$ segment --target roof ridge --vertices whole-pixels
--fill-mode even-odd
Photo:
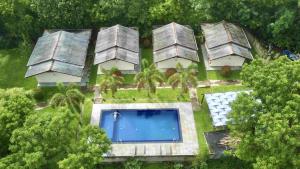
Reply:
[[[119,29],[119,25],[117,23],[116,28],[115,41],[115,46],[118,46],[118,39]]]
[[[61,35],[63,32],[64,31],[59,31],[58,38],[55,45],[54,50],[51,57],[52,62],[50,67],[49,70],[52,70],[54,63],[54,56],[57,50],[58,44],[59,43],[61,39]]]
[[[222,21],[222,24],[224,28],[226,33],[229,40],[229,42],[233,42],[232,36],[230,31],[229,30],[227,26],[227,23],[224,21]]]
[[[170,24],[172,25],[172,29],[174,34],[174,40],[175,40],[174,44],[177,44],[177,37],[176,32],[175,23],[173,22]]]

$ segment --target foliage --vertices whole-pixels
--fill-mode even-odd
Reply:
[[[184,165],[181,163],[175,163],[173,167],[175,169],[183,169]]]
[[[143,163],[139,160],[135,158],[131,158],[125,162],[124,165],[124,169],[142,169],[142,167]]]
[[[13,134],[10,140],[11,144],[9,148],[12,153],[4,158],[0,159],[0,168],[6,168],[10,169],[15,168],[58,168],[58,163],[60,168],[92,168],[102,160],[102,154],[109,149],[109,141],[106,137],[105,133],[97,127],[87,126],[83,128],[78,128],[79,124],[78,115],[65,108],[61,108],[53,112],[47,112],[35,113],[29,116],[26,120],[23,127],[14,130]]]
[[[58,84],[58,88],[59,92],[53,95],[50,101],[50,105],[55,108],[60,107],[64,107],[64,106],[68,107],[71,111],[76,112],[78,113],[82,111],[82,104],[84,103],[85,97],[80,91],[73,86],[66,87],[62,84]]]
[[[300,51],[299,44],[300,36],[295,34],[294,32],[299,32],[300,30],[299,26],[300,24],[299,6],[297,4],[297,0],[266,0],[262,1],[258,0],[222,0],[224,1],[214,0],[204,1],[192,0],[194,8],[198,13],[198,14],[202,16],[204,20],[213,21],[227,20],[233,22],[238,23],[250,29],[255,31],[266,40],[274,44],[283,48],[289,48]]]
[[[231,72],[231,70],[230,66],[226,65],[222,67],[221,70],[221,75],[225,77],[226,77],[230,76]]]
[[[119,71],[115,68],[113,68],[109,70],[101,69],[101,72],[104,73],[100,76],[102,76],[100,80],[99,87],[100,85],[100,92],[102,92],[106,93],[110,90],[111,91],[113,98],[118,89],[124,82],[124,78],[115,72]]]
[[[0,146],[0,157],[7,154],[8,150],[9,140],[14,130],[22,126],[24,122],[26,117],[33,111],[34,107],[34,102],[31,96],[24,89],[18,88],[11,88],[13,89],[4,90],[0,89]]]
[[[174,21],[192,26],[199,33],[199,22],[215,22],[225,20],[238,23],[255,32],[266,40],[280,47],[292,49],[300,51],[300,35],[296,34],[300,29],[300,21],[299,8],[297,0],[266,0],[262,1],[256,0],[224,0],[220,2],[219,0],[120,0],[103,0],[99,1],[89,0],[84,1],[78,0],[12,0],[2,0],[0,3],[0,42],[4,47],[14,45],[21,39],[25,40],[27,43],[41,35],[44,29],[98,28],[102,26],[109,26],[117,23],[130,26],[136,26],[140,29],[141,37],[149,37],[151,34],[152,26],[165,24]]]
[[[245,85],[252,87],[253,91],[251,94],[243,94],[239,96],[232,106],[231,120],[229,125],[232,135],[241,139],[241,141],[237,148],[236,155],[241,159],[254,162],[254,168],[297,168],[300,164],[300,158],[299,151],[300,145],[299,141],[300,131],[299,121],[300,115],[300,87],[299,83],[300,75],[300,62],[293,62],[283,57],[272,62],[268,62],[261,60],[257,60],[244,67],[241,75]]]
[[[150,97],[150,93],[155,93],[156,91],[156,87],[157,83],[163,84],[163,77],[161,72],[159,72],[159,71],[154,64],[149,65],[148,61],[144,59],[143,58],[142,63],[143,70],[137,74],[136,73],[135,80],[134,80],[137,84],[137,89],[140,90],[143,88],[145,88],[148,92],[148,97]]]
[[[172,87],[173,89],[177,87],[180,87],[181,90],[180,95],[182,95],[185,93],[187,93],[189,88],[192,87],[197,87],[197,65],[192,64],[187,67],[186,70],[179,62],[176,66],[176,68],[177,72],[173,74],[173,75],[169,77],[168,82]]]

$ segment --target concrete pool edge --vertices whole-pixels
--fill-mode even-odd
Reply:
[[[173,156],[174,159],[183,158],[183,159],[193,157],[198,153],[199,149],[196,129],[192,107],[191,103],[187,102],[182,102],[178,103],[141,103],[119,104],[94,104],[91,119],[91,124],[99,127],[101,114],[102,110],[109,109],[157,109],[174,108],[179,110],[180,122],[181,129],[182,135],[182,142],[157,143],[153,143],[149,142],[116,144],[112,143],[112,150],[105,155],[105,161],[123,161],[130,157],[138,157],[143,159],[147,161],[172,161]]]

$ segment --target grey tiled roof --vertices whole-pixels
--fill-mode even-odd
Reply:
[[[118,59],[132,63],[137,64],[139,64],[139,35],[138,31],[131,28],[125,27],[121,25],[116,25],[108,28],[102,29],[101,29],[98,34],[96,46],[95,51],[96,55],[95,56],[94,64],[97,64],[105,62],[114,59]]]
[[[153,50],[156,51],[168,47],[172,45],[179,45],[195,50],[199,49],[197,47],[193,30],[185,26],[172,22],[172,23],[166,25],[153,30]]]
[[[201,27],[203,31],[205,38],[205,46],[208,52],[208,56],[211,60],[220,58],[225,56],[232,55],[237,55],[245,58],[252,59],[253,59],[253,57],[250,50],[251,48],[250,44],[244,31],[241,27],[234,25],[234,24],[223,21],[222,22],[209,24],[210,23],[201,24]]]
[[[85,64],[86,56],[87,51],[91,32],[90,30],[85,30],[78,33],[74,33],[63,31],[58,31],[51,33],[46,33],[41,37],[39,38],[33,51],[28,62],[27,66],[29,66],[28,70],[26,73],[25,77],[29,77],[45,72],[49,71],[53,71],[80,77],[82,74],[82,70]]]
[[[193,30],[185,26],[172,22],[172,23],[166,25],[153,30],[153,51],[154,57],[153,55],[154,61],[155,63],[176,57],[178,57],[190,60],[197,62],[199,62],[199,58],[197,52],[198,49],[197,46]]]
[[[155,63],[172,58],[177,57],[183,58],[197,62],[199,62],[199,59],[197,51],[191,49],[176,45],[174,45],[169,47],[168,47],[158,51],[154,51],[154,57],[153,55],[154,61]]]

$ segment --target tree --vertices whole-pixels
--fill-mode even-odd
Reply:
[[[258,0],[225,0],[221,1],[217,0],[202,1],[196,0],[192,0],[193,6],[202,22],[217,22],[223,20],[227,20],[231,22],[237,23],[253,31],[261,37],[269,42],[274,44],[282,48],[288,48],[300,51],[300,36],[295,34],[294,32],[299,32],[300,19],[299,8],[297,0],[266,0],[262,1]]]
[[[39,22],[42,27],[47,29],[52,28],[63,28],[67,29],[81,28],[89,27],[91,18],[89,10],[92,8],[93,4],[91,0],[82,1],[82,0],[34,0],[27,2],[31,9],[34,13],[36,18]]]
[[[34,107],[34,103],[33,99],[29,93],[23,89],[19,88],[11,88],[13,89],[4,90],[0,89],[0,146],[0,157],[8,154],[8,150],[9,140],[14,130],[22,126],[24,122],[26,117],[33,111]]]
[[[103,159],[102,154],[109,150],[110,142],[102,130],[95,126],[86,126],[78,129],[79,121],[78,115],[71,112],[71,111],[64,107],[58,109],[53,112],[41,112],[30,115],[26,120],[23,127],[19,128],[14,131],[10,140],[11,144],[9,148],[13,153],[0,160],[0,168],[30,168],[34,169],[39,168],[58,168],[59,165],[62,168],[93,168]],[[80,138],[76,137],[78,132],[80,133]]]
[[[119,70],[117,68],[113,68],[109,70],[101,69],[101,73],[102,71],[103,75],[101,75],[100,83],[99,84],[100,88],[100,92],[102,92],[107,93],[110,89],[112,96],[113,97],[114,97],[116,92],[117,92],[118,88],[124,83],[124,78],[117,73]]]
[[[77,89],[73,86],[66,87],[62,84],[58,84],[58,93],[54,94],[50,100],[50,105],[54,108],[60,107],[64,107],[64,106],[68,107],[71,111],[79,113],[82,112],[82,106],[84,102],[85,98],[85,96]]]
[[[159,72],[159,71],[154,64],[149,65],[147,60],[143,59],[142,62],[142,64],[143,70],[137,74],[136,75],[134,79],[134,80],[137,84],[137,89],[140,90],[143,88],[144,88],[148,91],[147,92],[148,97],[150,97],[150,93],[155,93],[156,91],[156,87],[157,83],[163,84],[163,76],[161,72]]]
[[[176,66],[177,72],[172,75],[169,77],[168,82],[172,87],[173,89],[179,87],[180,87],[180,96],[183,96],[184,93],[187,93],[189,88],[192,87],[197,87],[197,65],[193,64],[189,65],[185,70],[183,67],[179,62]]]
[[[230,115],[229,127],[232,136],[240,138],[240,142],[235,153],[241,159],[254,162],[254,168],[268,168],[272,169],[289,168],[298,168],[300,165],[300,153],[299,155],[300,144],[299,140],[300,136],[300,127],[299,123],[300,115],[300,87],[299,83],[300,75],[300,62],[291,61],[284,57],[270,62],[266,62],[262,60],[256,60],[243,68],[241,75],[243,81],[246,86],[252,87],[253,91],[249,94],[241,94],[232,105],[232,111]]]

